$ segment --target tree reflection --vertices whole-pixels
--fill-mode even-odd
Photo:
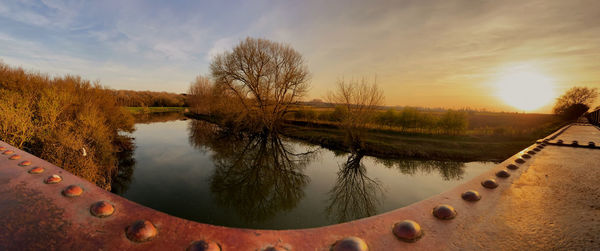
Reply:
[[[233,209],[247,222],[261,222],[273,216],[277,213],[295,208],[304,195],[303,189],[309,182],[308,176],[304,174],[303,170],[312,159],[315,152],[294,153],[289,145],[282,141],[280,137],[274,134],[262,135],[253,135],[233,134],[223,131],[219,126],[202,121],[195,120],[190,123],[190,140],[193,145],[205,151],[209,149],[214,152],[212,156],[216,168],[211,180],[211,190],[218,204]]]
[[[380,163],[389,168],[397,168],[401,173],[409,175],[422,174],[429,174],[437,171],[443,180],[459,180],[463,178],[464,172],[464,168],[465,164],[462,162],[446,161],[424,160],[412,160],[400,159],[396,160],[386,159],[377,159],[376,161]]]
[[[348,156],[348,160],[340,166],[336,183],[329,193],[329,205],[326,209],[328,216],[339,222],[343,222],[366,217],[376,214],[376,209],[381,204],[383,196],[383,190],[378,180],[369,178],[366,174],[366,169],[361,161],[364,155],[360,153],[353,153]]]
[[[122,195],[128,190],[131,183],[135,167],[136,161],[134,157],[135,145],[133,137],[119,136],[116,143],[119,145],[119,152],[117,152],[118,164],[118,169],[116,175],[113,177],[111,187],[111,192],[117,194]]]

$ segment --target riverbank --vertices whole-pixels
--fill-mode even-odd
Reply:
[[[402,158],[457,161],[501,161],[533,143],[542,136],[560,128],[563,124],[558,124],[539,129],[535,134],[520,136],[500,136],[488,135],[484,136],[466,135],[436,135],[412,133],[404,133],[390,130],[374,129],[365,131],[363,151],[365,155],[383,158]],[[299,121],[287,120],[284,124],[281,132],[284,136],[314,144],[336,151],[349,152],[349,146],[346,141],[346,136],[343,130],[332,124],[311,123]],[[214,119],[204,115],[185,113],[187,117],[208,121],[215,123]]]
[[[159,113],[184,112],[189,108],[187,107],[126,107],[127,110],[134,115],[137,114]]]

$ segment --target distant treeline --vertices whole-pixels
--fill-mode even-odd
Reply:
[[[372,123],[369,127],[377,129],[383,129],[411,133],[440,134],[455,135],[460,134],[483,135],[524,135],[532,133],[542,127],[546,127],[555,124],[560,123],[560,119],[554,115],[540,114],[500,113],[484,112],[478,112],[471,110],[449,110],[433,111],[410,107],[398,109],[382,109],[378,111]],[[334,124],[339,121],[344,110],[339,106],[333,109],[329,108],[319,108],[303,106],[293,110],[287,118],[293,120],[310,121],[320,123],[330,123]]]
[[[163,92],[142,91],[122,90],[112,90],[112,92],[115,97],[118,104],[122,106],[133,107],[184,107],[188,106],[186,95],[173,93]]]
[[[112,90],[106,89],[97,83],[93,83],[78,76],[67,75],[60,77],[51,77],[46,74],[25,71],[21,68],[12,67],[0,62],[0,139],[14,146],[27,151],[97,185],[110,190],[111,179],[117,171],[118,160],[115,153],[132,145],[130,139],[119,136],[118,131],[133,131],[133,116],[118,104]]]

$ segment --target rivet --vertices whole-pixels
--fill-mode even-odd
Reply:
[[[420,225],[416,222],[411,220],[405,220],[401,222],[399,222],[394,224],[392,232],[399,239],[406,242],[414,242],[421,238],[423,234],[423,230],[422,232]]]
[[[46,179],[45,182],[47,184],[54,184],[58,183],[63,179],[58,175],[55,174],[51,176]]]
[[[8,148],[2,146],[0,147],[0,151],[4,151]]]
[[[360,238],[356,237],[348,237],[338,241],[333,245],[332,251],[367,251],[368,247],[365,241]]]
[[[11,160],[17,160],[21,158],[21,156],[16,154],[14,155],[13,155],[10,157],[8,158]]]
[[[461,194],[461,196],[463,200],[474,202],[475,201],[479,201],[481,198],[481,196],[477,191],[473,190],[469,190],[465,192]]]
[[[588,141],[588,146],[591,147],[595,147],[595,143],[591,141],[589,143]]]
[[[90,210],[91,214],[97,217],[104,218],[102,217],[107,217],[113,214],[115,210],[112,204],[109,203],[105,201],[100,201],[91,205]]]
[[[571,145],[576,146],[578,146],[578,141],[574,140],[575,141],[572,141]]]
[[[445,220],[449,220],[455,218],[457,213],[455,209],[451,206],[446,204],[442,204],[435,207],[432,212],[435,217],[439,219]]]
[[[135,222],[131,225],[127,227],[126,231],[126,235],[129,240],[136,242],[142,242],[149,241],[155,238],[158,232],[154,225],[150,221],[146,220],[140,220]]]
[[[29,170],[30,175],[31,174],[38,174],[44,172],[44,168],[42,167],[35,167]]]
[[[74,185],[70,185],[62,191],[62,194],[67,197],[74,197],[78,196],[82,194],[83,190],[80,186]]]
[[[278,246],[274,246],[270,245],[261,250],[262,251],[288,251],[288,249]]]
[[[481,183],[483,187],[487,188],[492,189],[496,188],[498,185],[499,184],[495,181],[496,180],[491,178],[486,180],[485,180]]]
[[[531,158],[531,156],[527,154],[524,154],[520,157],[527,159]]]
[[[13,154],[15,152],[11,150],[7,150],[2,153],[5,155]]]
[[[515,162],[521,164],[525,163],[525,160],[521,158],[517,158],[516,160],[515,158]]]
[[[19,164],[21,166],[28,166],[32,164],[30,161],[24,161]]]
[[[506,170],[501,170],[497,172],[496,173],[495,175],[500,178],[506,178],[510,176],[510,172],[509,174]]]
[[[533,150],[531,150],[526,153],[532,155],[534,155],[538,153]]]
[[[542,150],[542,148],[537,147],[533,149],[534,151],[538,152]]]
[[[557,141],[557,144],[562,145],[563,143],[563,139],[562,141],[561,139]]]
[[[187,249],[187,251],[221,251],[221,250],[220,246],[216,243],[212,241],[199,240],[201,241],[196,241],[191,244]]]
[[[506,166],[508,169],[514,170],[518,169],[518,166],[513,164],[510,164]]]

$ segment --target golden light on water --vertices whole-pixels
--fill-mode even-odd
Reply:
[[[556,98],[555,89],[555,80],[549,76],[541,73],[533,69],[514,69],[506,71],[500,74],[498,79],[494,84],[496,88],[496,95],[507,104],[516,108],[522,111],[533,111],[551,103]]]

